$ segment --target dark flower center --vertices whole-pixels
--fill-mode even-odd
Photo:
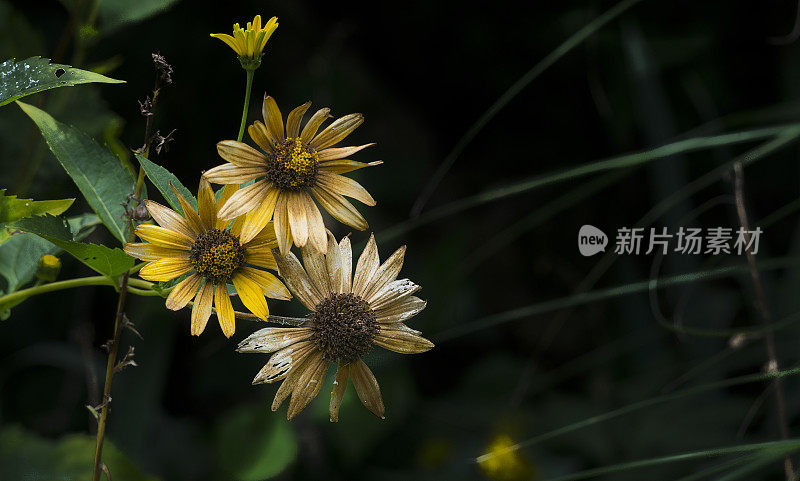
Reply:
[[[378,328],[375,314],[364,300],[352,294],[332,294],[317,305],[314,312],[309,317],[313,334],[312,339],[318,349],[326,360],[333,361],[339,359],[346,362],[354,361],[369,351]]]
[[[268,156],[266,178],[281,190],[289,190],[296,191],[313,186],[319,169],[319,156],[312,148],[303,145],[302,141],[299,137],[285,140],[282,144],[276,146],[277,153]]]
[[[200,234],[191,246],[189,259],[198,274],[215,283],[229,281],[236,270],[244,264],[246,250],[240,243],[238,237],[232,235],[228,232],[214,229]]]

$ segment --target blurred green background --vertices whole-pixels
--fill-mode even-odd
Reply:
[[[357,155],[356,161],[384,160],[384,165],[353,174],[379,201],[375,208],[360,207],[375,233],[382,257],[408,244],[403,274],[421,285],[429,307],[409,323],[438,345],[426,354],[407,357],[377,350],[366,359],[380,381],[388,419],[374,419],[348,389],[338,425],[327,422],[328,388],[294,422],[268,409],[277,386],[249,384],[268,356],[235,354],[236,343],[261,326],[240,320],[234,338],[226,340],[213,322],[199,339],[188,335],[189,311],[168,312],[159,298],[131,298],[127,313],[145,339],[126,334],[123,343],[135,345],[138,365],[115,377],[106,460],[114,480],[349,479],[380,480],[550,479],[591,468],[679,453],[780,439],[772,385],[763,381],[705,390],[707,384],[764,370],[764,336],[698,335],[681,328],[728,329],[761,325],[748,272],[661,288],[651,295],[639,285],[653,274],[655,255],[582,257],[575,248],[578,228],[590,223],[610,234],[645,220],[645,227],[738,227],[729,162],[768,139],[669,156],[641,166],[577,177],[501,198],[495,190],[532,177],[683,139],[795,122],[800,112],[800,45],[791,39],[775,39],[793,30],[797,1],[746,2],[642,1],[586,39],[531,82],[476,135],[435,190],[421,217],[408,222],[410,209],[450,150],[503,92],[574,33],[616,4],[612,2],[494,2],[478,7],[462,2],[213,2],[165,0],[101,0],[93,29],[85,27],[93,1],[0,1],[0,60],[38,55],[128,81],[121,85],[85,85],[42,93],[25,100],[74,125],[125,156],[142,144],[144,125],[137,102],[150,93],[154,77],[150,53],[159,51],[174,66],[173,85],[162,90],[154,126],[164,135],[176,128],[171,149],[155,158],[194,191],[201,171],[220,164],[214,144],[237,135],[245,76],[231,50],[208,33],[229,33],[233,23],[277,15],[280,23],[255,78],[250,123],[260,117],[260,99],[267,91],[285,112],[309,99],[338,115],[362,111],[367,120],[348,141],[379,144]],[[116,296],[108,287],[55,292],[20,304],[0,326],[0,480],[85,480],[91,464],[95,422],[84,405],[98,404]],[[800,311],[798,263],[798,142],[753,159],[743,173],[750,223],[764,228],[758,262],[790,258],[762,274],[771,315],[777,322]],[[0,188],[38,200],[79,196],[76,188],[47,149],[33,123],[13,104],[0,107]],[[686,460],[609,474],[601,479],[672,480],[724,464],[742,479],[783,479],[782,458],[760,454]],[[744,256],[669,256],[654,271],[663,277],[745,263]],[[699,386],[703,392],[652,405],[557,436],[535,437],[614,409]],[[791,323],[774,332],[781,369],[800,363],[800,329]],[[784,378],[790,434],[800,433],[800,381]],[[531,442],[503,458],[500,468],[481,467],[474,459],[507,440]],[[480,205],[452,212],[435,209],[482,192],[491,192]],[[61,279],[90,274],[85,266],[64,256]],[[300,315],[295,304],[272,302],[273,314]],[[111,243],[111,235],[98,227],[88,240]],[[369,234],[355,231],[352,238],[359,250]],[[79,200],[67,215],[89,211]],[[349,232],[343,225],[331,224],[337,237]]]

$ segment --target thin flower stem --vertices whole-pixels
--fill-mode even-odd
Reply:
[[[762,318],[763,323],[768,327],[772,325],[772,317],[766,299],[766,295],[756,261],[755,256],[751,249],[745,248],[746,255],[756,300],[756,306]],[[737,214],[740,224],[744,230],[745,246],[749,246],[751,239],[749,223],[744,202],[743,185],[743,166],[740,161],[733,164],[734,178],[734,191]],[[781,378],[776,378],[772,381],[774,389],[777,413],[781,439],[789,439],[788,417],[786,410],[786,404],[783,384]],[[780,368],[777,356],[774,333],[768,330],[764,336],[767,358],[767,372],[777,372]],[[788,452],[784,460],[784,468],[787,481],[793,479],[794,467]]]
[[[117,370],[117,356],[122,332],[125,303],[130,283],[136,279],[130,279],[131,274],[136,272],[136,266],[122,274],[121,278],[119,294],[114,323],[113,337],[111,341],[106,371],[102,401],[102,408],[97,431],[93,473],[93,481],[99,481],[102,464],[102,452],[111,398],[110,394],[113,378]],[[161,85],[162,74],[157,67],[153,95],[145,125],[144,144],[141,150],[144,157],[149,158],[151,142],[152,121],[156,107]],[[135,198],[140,198],[143,187],[145,171],[140,164],[135,189]],[[132,243],[135,239],[134,228],[134,221],[129,217],[129,227],[127,241]]]
[[[99,481],[100,477],[102,451],[110,402],[111,398],[110,394],[113,377],[116,370],[116,361],[121,333],[122,320],[128,285],[129,277],[127,271],[122,277],[120,290],[115,317],[114,332],[110,347],[107,364],[102,401],[103,406],[98,424],[97,438],[94,462],[93,481]]]
[[[252,87],[252,83],[254,75],[255,69],[246,69],[247,76],[245,97],[244,102],[241,120],[240,127],[237,138],[237,141],[241,142],[243,137],[245,128],[247,121],[247,117],[249,108],[250,98]]]

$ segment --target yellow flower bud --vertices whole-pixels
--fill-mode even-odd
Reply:
[[[61,266],[60,260],[55,256],[47,254],[41,257],[38,264],[36,275],[38,279],[44,282],[51,282],[55,281],[59,273]]]

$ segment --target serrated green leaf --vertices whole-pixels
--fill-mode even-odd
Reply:
[[[194,196],[179,180],[176,176],[163,167],[138,154],[137,153],[136,157],[147,176],[150,180],[162,194],[173,209],[177,212],[182,212],[178,199],[170,187],[170,182],[186,198],[193,208],[197,209],[197,202]]]
[[[133,192],[134,179],[130,172],[123,168],[116,156],[73,127],[59,122],[45,112],[33,106],[21,102],[17,102],[22,109],[38,126],[48,145],[80,190],[91,207],[98,215],[109,230],[119,241],[125,243],[127,223],[123,220],[124,210],[121,204],[129,193]]]
[[[220,466],[224,471],[227,479],[236,479],[242,481],[259,481],[271,478],[279,474],[295,459],[297,452],[297,444],[296,437],[288,421],[279,416],[273,416],[263,405],[242,406],[225,414],[217,427],[217,445]]]
[[[114,79],[92,72],[79,69],[66,65],[51,63],[49,59],[41,57],[31,57],[21,61],[10,59],[0,63],[0,106],[7,104],[22,97],[35,93],[54,88],[89,83],[124,83],[124,81]]]
[[[134,259],[126,254],[119,248],[109,248],[105,246],[95,244],[78,242],[74,241],[71,229],[66,221],[62,218],[49,215],[21,219],[13,224],[14,227],[27,232],[35,234],[49,241],[66,251],[85,264],[99,273],[111,277],[119,275],[133,267]]]
[[[71,206],[75,199],[68,199],[37,201],[30,199],[21,199],[14,196],[5,196],[6,189],[0,189],[0,223],[8,223],[26,217],[47,214],[57,215],[61,214]]]

